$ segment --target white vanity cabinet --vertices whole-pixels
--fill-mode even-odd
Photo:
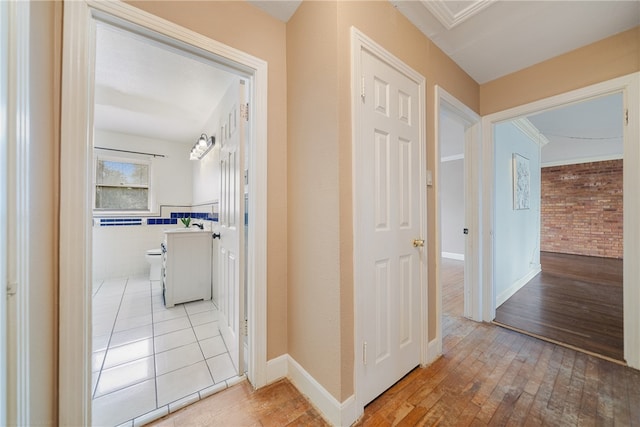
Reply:
[[[163,254],[163,288],[165,307],[172,307],[176,304],[192,301],[211,299],[211,287],[212,233],[208,231],[186,229],[165,230],[165,240],[164,244],[166,249]]]

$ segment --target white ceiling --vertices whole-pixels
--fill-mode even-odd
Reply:
[[[531,0],[466,0],[389,0],[396,8],[475,80],[481,84],[640,25],[640,0],[557,0],[553,1]],[[249,0],[250,3],[286,23],[300,4],[302,0]]]
[[[451,1],[389,0],[476,80],[481,83],[640,24],[640,0],[628,1]],[[208,61],[104,24],[99,24],[97,29],[95,125],[98,129],[192,144],[201,133],[212,132],[203,128],[234,75]],[[586,131],[586,128],[559,129],[571,123],[579,127],[585,123],[558,116],[559,110],[532,118],[531,122],[540,126],[542,131],[570,135]],[[253,4],[286,23],[300,4],[300,0],[282,1],[250,0]],[[585,122],[591,124],[611,113],[612,120],[619,120],[619,111],[596,102],[592,107],[604,109]],[[589,128],[596,135],[602,129]],[[566,144],[576,144],[573,139]]]
[[[98,24],[95,75],[95,93],[94,124],[96,129],[135,135],[189,144],[193,144],[202,133],[214,133],[204,127],[224,93],[235,76],[214,66],[209,62],[141,37],[104,24]]]
[[[541,161],[543,165],[582,162],[597,159],[622,158],[623,152],[623,97],[621,92],[529,116],[528,119],[550,142],[541,149]]]
[[[487,0],[465,1],[435,0],[389,0],[395,7],[475,80],[481,84],[640,25],[640,0],[574,1],[509,1]]]

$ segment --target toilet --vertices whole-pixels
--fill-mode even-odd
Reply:
[[[162,253],[161,247],[156,249],[151,249],[146,251],[145,257],[147,261],[150,265],[149,280],[152,281],[157,281],[161,280]]]

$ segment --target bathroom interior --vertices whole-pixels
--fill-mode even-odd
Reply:
[[[98,22],[96,29],[95,89],[93,146],[94,196],[92,238],[92,419],[94,425],[140,425],[234,384],[240,379],[247,361],[234,364],[219,325],[219,204],[221,190],[221,148],[228,140],[248,144],[239,128],[250,124],[241,122],[239,109],[246,83],[237,73],[211,60],[109,24]],[[248,219],[244,214],[244,244],[245,254]],[[248,199],[248,187],[244,184],[244,208]]]

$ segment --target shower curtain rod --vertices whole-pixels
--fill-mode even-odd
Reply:
[[[163,158],[167,156],[153,153],[149,153],[133,151],[117,149],[101,147],[94,147],[94,149],[98,149],[103,150],[120,152],[127,153],[136,154],[147,155],[155,157],[161,157]]]

